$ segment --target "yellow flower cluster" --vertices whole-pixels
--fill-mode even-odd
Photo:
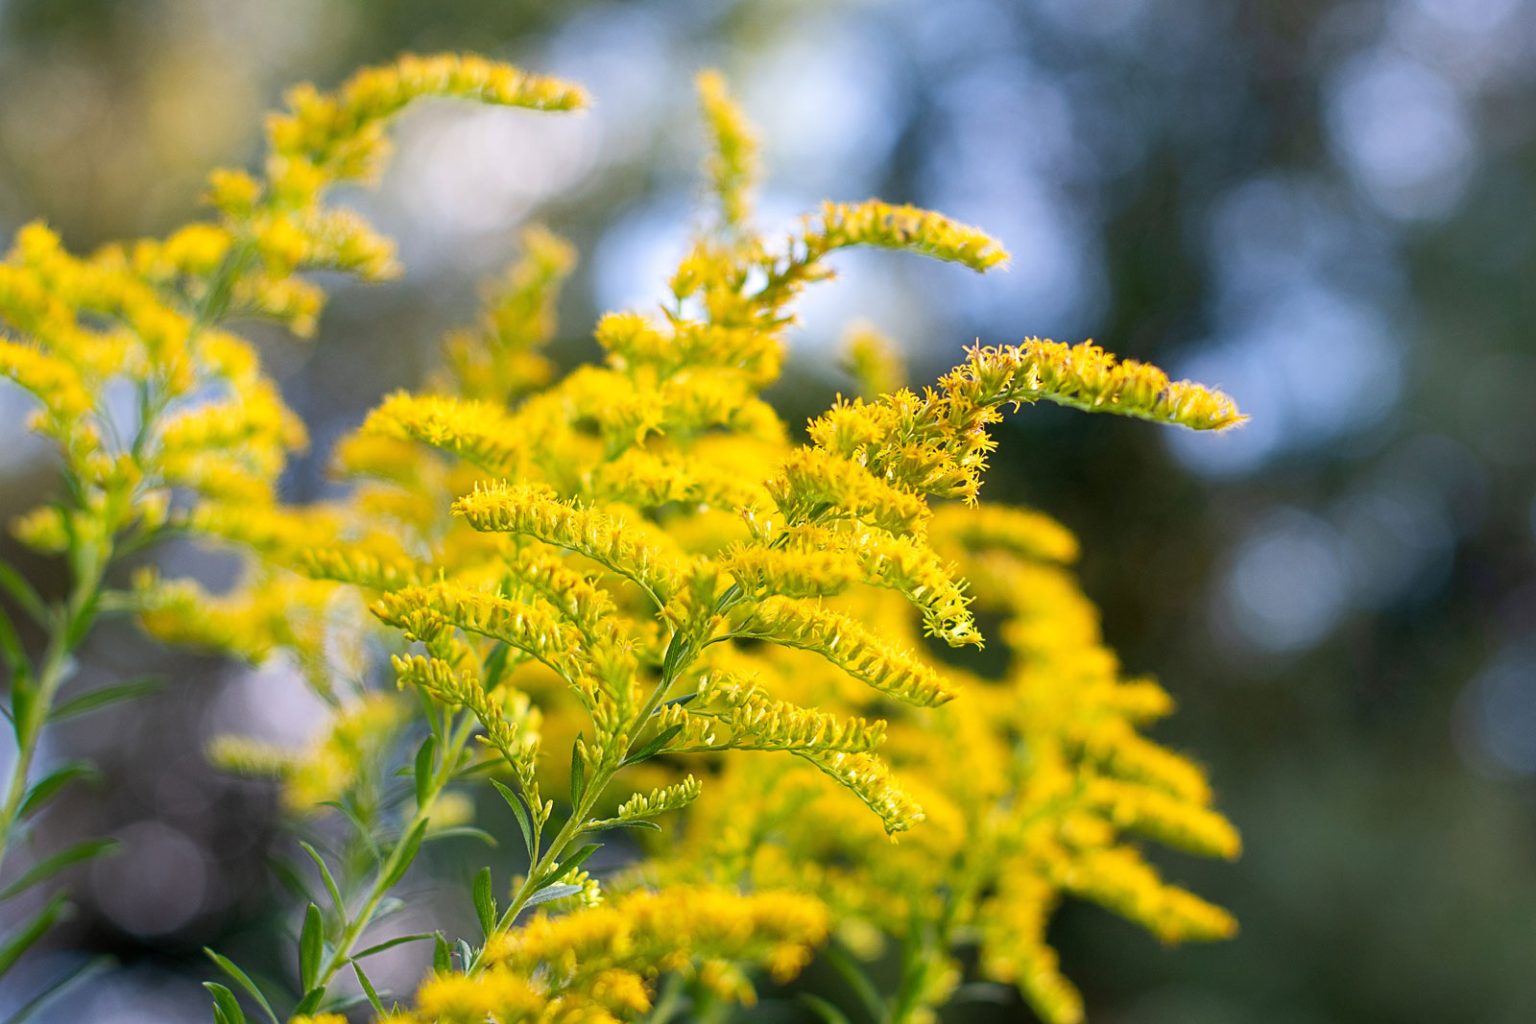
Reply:
[[[418,990],[415,1012],[389,1018],[397,1024],[522,1024],[608,1024],[639,1019],[653,1007],[652,980],[660,972],[693,976],[720,1000],[752,1003],[754,990],[739,968],[758,965],[780,980],[794,976],[808,961],[829,930],[826,910],[819,902],[792,892],[741,893],[724,888],[694,886],[631,893],[606,906],[578,910],[556,917],[541,914],[520,928],[497,937],[485,950],[484,969],[475,975],[438,972]]]
[[[397,699],[375,692],[346,707],[338,709],[324,733],[303,750],[294,751],[233,735],[215,738],[208,751],[210,762],[227,771],[258,777],[274,777],[282,780],[285,807],[299,814],[316,814],[329,802],[342,798],[367,771],[371,763],[388,749],[395,733],[405,721],[405,710]]]
[[[224,403],[159,419],[143,450],[160,483],[199,491],[202,503],[165,511],[163,520],[253,552],[261,566],[236,593],[216,600],[185,584],[146,584],[141,599],[152,632],[259,657],[277,646],[295,648],[322,693],[333,694],[335,622],[367,604],[392,655],[396,680],[422,698],[419,722],[369,725],[364,743],[345,698],[326,740],[296,760],[231,740],[216,750],[226,764],[283,775],[295,808],[389,783],[378,767],[395,735],[414,729],[413,788],[361,888],[361,912],[339,899],[305,979],[304,1010],[323,1010],[326,988],[428,832],[450,814],[444,788],[485,771],[517,820],[529,859],[505,907],[488,869],[474,891],[481,935],[441,954],[411,1008],[374,1012],[395,1022],[634,1020],[651,1009],[658,974],[684,978],[692,998],[748,999],[750,969],[791,977],[827,935],[895,937],[909,950],[890,1020],[925,1020],[963,978],[961,947],[975,945],[982,976],[1014,983],[1049,1022],[1071,1024],[1083,1011],[1044,937],[1053,910],[1067,896],[1096,901],[1170,941],[1229,935],[1230,916],[1159,877],[1141,852],[1147,838],[1205,855],[1235,856],[1239,845],[1196,765],[1141,734],[1172,702],[1154,683],[1124,679],[1069,571],[1077,540],[1041,513],[976,503],[1002,408],[1044,400],[1206,430],[1242,420],[1228,397],[1082,343],[978,347],[931,388],[905,389],[889,346],[866,331],[855,335],[851,365],[862,394],[814,419],[801,446],[761,394],[778,377],[794,299],[852,245],[911,251],[985,272],[1008,258],[990,236],[932,212],[878,201],[825,205],[776,246],[750,226],[758,160],[752,131],[715,74],[699,80],[718,215],[681,261],[659,314],[611,313],[595,330],[605,358],[559,378],[541,349],[554,335],[554,299],[575,258],[566,244],[539,229],[475,326],[452,333],[426,391],[390,395],[335,452],[349,498],[309,510],[277,506],[269,482],[301,432],[240,342],[210,326],[226,310],[272,314],[306,327],[319,301],[294,272],[326,266],[378,277],[393,265],[387,242],[318,204],[324,185],[373,174],[383,149],[382,121],[415,95],[459,96],[536,109],[577,108],[580,90],[473,58],[440,56],[364,72],[332,96],[301,88],[268,127],[273,152],[262,179],[227,173],[213,179],[221,225],[109,255],[79,274],[179,293],[211,311],[136,317],[133,343],[79,319],[107,302],[77,281],[56,328],[51,267],[65,259],[45,240],[29,240],[0,284],[0,315],[15,307],[48,328],[0,349],[0,368],[47,398],[42,428],[80,455],[81,476],[131,493],[150,472],[107,457],[106,429],[78,433],[102,369],[214,367],[232,382]],[[645,859],[601,884],[585,871],[593,833],[640,828]],[[980,611],[1002,653],[978,663]],[[28,528],[40,540],[69,533],[41,518]],[[245,453],[233,470],[216,458],[233,446]]]

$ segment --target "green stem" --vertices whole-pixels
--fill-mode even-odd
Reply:
[[[97,547],[86,547],[77,554],[75,581],[64,606],[53,619],[47,649],[35,680],[26,680],[24,675],[18,675],[12,697],[17,747],[0,809],[0,864],[2,868],[19,822],[19,813],[26,796],[42,730],[48,719],[58,691],[66,680],[69,657],[88,631],[97,611],[97,599],[106,567],[112,557],[109,541],[104,551]],[[23,707],[17,708],[16,694],[24,684],[31,692]]]
[[[389,889],[386,882],[396,870],[406,852],[405,841],[422,823],[428,821],[440,796],[454,776],[462,752],[476,725],[473,715],[466,714],[457,722],[448,724],[444,731],[449,735],[425,798],[401,833],[401,837],[379,868],[363,902],[346,926],[334,947],[317,972],[316,986],[324,990],[338,971],[349,962],[354,948],[372,920]]]
[[[60,688],[66,680],[70,656],[83,640],[98,616],[102,584],[107,570],[121,553],[115,536],[73,545],[69,554],[74,582],[65,603],[50,623],[48,644],[35,678],[28,678],[24,665],[15,673],[12,700],[17,749],[0,805],[0,868],[16,835],[21,806],[25,801],[40,737]],[[254,249],[246,242],[230,253],[218,270],[209,294],[196,310],[189,333],[189,341],[223,316],[235,280],[254,255]],[[139,390],[139,423],[127,453],[136,461],[141,459],[150,440],[152,429],[171,397],[158,381],[144,383]],[[121,502],[135,499],[121,493],[110,500],[101,522],[114,524]],[[79,484],[65,477],[79,511],[88,509]],[[17,708],[19,694],[26,692],[25,706]]]
[[[630,741],[612,764],[599,768],[587,785],[581,799],[549,845],[535,861],[511,902],[498,920],[472,962],[465,969],[472,976],[484,967],[484,950],[489,947],[492,939],[509,931],[534,894],[545,885],[556,880],[543,877],[555,867],[575,838],[590,826],[592,810],[620,768],[644,725],[668,694],[678,678],[697,653],[681,631],[673,633],[664,657],[661,678],[636,717]],[[720,603],[724,605],[735,595],[726,595]]]
[[[646,1024],[669,1024],[674,1015],[683,1008],[683,982],[681,976],[672,973],[667,978],[656,1004],[646,1019]]]

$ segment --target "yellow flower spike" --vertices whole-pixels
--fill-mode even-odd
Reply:
[[[1229,913],[1181,889],[1163,882],[1136,850],[1120,847],[1086,853],[1063,870],[1062,884],[1067,889],[1139,923],[1167,942],[1210,941],[1231,937],[1237,930],[1236,922]]]
[[[370,413],[362,428],[364,434],[418,441],[465,459],[490,472],[502,472],[518,464],[523,455],[510,439],[517,436],[513,423],[498,407],[483,402],[435,396],[418,396],[396,391]]]
[[[1010,255],[994,238],[979,229],[962,224],[940,214],[908,205],[897,206],[873,199],[858,203],[825,203],[818,215],[806,218],[803,244],[809,259],[813,260],[833,250],[861,245],[912,251],[940,260],[959,263],[977,271],[984,271],[1005,264]]]
[[[370,550],[349,545],[344,547],[308,547],[297,552],[293,568],[313,579],[351,584],[367,590],[388,591],[421,583],[421,570],[415,561],[402,555]]]
[[[856,463],[816,449],[799,449],[786,460],[780,474],[768,483],[770,496],[791,525],[816,521],[822,517],[844,515],[899,534],[921,531],[930,512],[919,497],[890,485]]]
[[[1017,346],[972,349],[970,359],[941,380],[941,387],[953,398],[960,395],[978,406],[988,407],[1008,403],[1026,403],[1043,399],[1087,411],[1105,411],[1202,430],[1222,429],[1241,423],[1244,418],[1228,395],[1187,381],[1171,382],[1159,369],[1133,361],[1117,362],[1113,356],[1087,341],[1072,348],[1060,343],[1031,338]]]
[[[796,753],[855,795],[878,816],[887,833],[891,835],[909,830],[925,817],[921,807],[895,783],[885,762],[871,754],[814,751]]]
[[[946,565],[936,552],[920,541],[876,529],[839,530],[815,526],[790,527],[782,536],[787,543],[784,551],[794,554],[816,552],[818,557],[842,556],[854,567],[857,577],[867,584],[897,591],[922,613],[926,634],[940,638],[951,646],[981,645],[982,639],[970,611],[965,581],[958,579],[953,566]],[[804,596],[783,585],[773,588],[784,596]]]
[[[1080,551],[1077,539],[1071,532],[1049,517],[1031,510],[993,505],[966,506],[946,505],[935,510],[929,532],[935,544],[953,544],[969,550],[1001,550],[1026,558],[1065,564],[1075,562]]]
[[[267,136],[274,153],[327,168],[337,179],[368,177],[384,143],[376,127],[415,99],[426,97],[461,98],[492,104],[550,111],[573,110],[586,106],[586,96],[580,88],[551,78],[525,73],[511,66],[468,55],[444,54],[420,57],[407,55],[392,64],[364,69],[353,76],[335,94],[325,95],[306,85],[289,92],[287,113],[270,117]]]
[[[1141,832],[1166,844],[1200,855],[1234,859],[1241,851],[1241,841],[1235,828],[1222,816],[1202,805],[1186,801],[1156,789],[1109,779],[1097,779],[1090,783],[1085,794],[1085,804],[1099,808],[1117,826]]]
[[[326,732],[306,749],[292,750],[240,736],[219,736],[210,744],[207,753],[209,761],[220,769],[241,775],[282,780],[284,805],[295,814],[320,813],[325,803],[339,798],[356,783],[367,762],[377,758],[388,747],[405,716],[398,702],[382,694],[373,694],[335,713]]]
[[[682,582],[672,565],[673,559],[636,536],[623,521],[614,519],[601,512],[557,499],[548,488],[491,481],[453,502],[453,511],[477,530],[525,535],[581,554],[640,585],[662,607],[678,592]]]
[[[501,596],[449,583],[436,583],[385,593],[374,606],[374,613],[387,624],[410,629],[416,636],[422,620],[440,622],[501,641],[546,664],[573,685],[585,674],[588,658],[577,641],[575,629],[546,607],[513,601]]]
[[[885,721],[841,717],[815,709],[772,698],[762,688],[742,681],[727,673],[715,673],[700,683],[698,701],[687,709],[678,708],[679,712],[695,718],[707,716],[730,728],[730,737],[704,744],[711,749],[806,751],[811,750],[866,753],[883,743],[886,729]]]
[[[548,384],[554,373],[553,364],[538,351],[554,336],[556,305],[562,286],[576,264],[576,252],[570,244],[547,230],[536,226],[523,231],[523,256],[488,295],[483,315],[476,327],[452,332],[444,342],[445,369],[438,375],[438,390],[471,398],[500,402]]]
[[[292,771],[300,756],[297,751],[287,750],[277,745],[237,735],[222,735],[214,738],[207,747],[206,754],[209,763],[223,771],[247,777],[281,779]]]
[[[854,619],[813,602],[774,596],[736,612],[732,636],[756,639],[814,652],[878,691],[916,706],[935,706],[953,699],[957,692],[939,674],[911,654],[882,641]]]
[[[596,468],[592,475],[589,494],[598,501],[620,503],[640,509],[655,509],[673,503],[732,510],[764,498],[762,488],[724,465],[713,465],[696,450],[686,452],[657,452],[642,448],[633,448]]]
[[[839,593],[862,576],[859,563],[844,552],[826,549],[795,550],[773,549],[756,546],[739,546],[724,555],[718,562],[749,595],[777,594],[788,597],[816,597]]]
[[[651,818],[686,806],[698,798],[702,785],[692,775],[688,775],[679,783],[653,790],[646,794],[637,794],[620,805],[613,820],[615,822],[625,822]]]
[[[751,218],[753,195],[758,175],[758,145],[752,128],[729,94],[723,76],[713,70],[700,73],[696,79],[699,102],[712,145],[706,168],[712,190],[720,204],[720,218],[727,229],[740,229]]]

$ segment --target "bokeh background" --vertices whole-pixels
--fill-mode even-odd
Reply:
[[[478,284],[514,256],[519,225],[538,218],[575,240],[584,260],[563,304],[562,362],[591,357],[588,329],[601,310],[651,304],[696,217],[699,136],[690,91],[695,68],[723,67],[763,132],[769,175],[762,220],[780,224],[824,198],[910,200],[989,228],[1014,252],[1010,271],[985,278],[891,253],[840,256],[841,283],[811,293],[782,400],[797,422],[846,386],[834,343],[851,317],[867,317],[901,342],[917,380],[945,369],[973,339],[1084,338],[1230,390],[1254,420],[1240,432],[1211,438],[1039,408],[1004,425],[989,493],[1049,510],[1086,538],[1082,574],[1128,667],[1160,676],[1183,706],[1159,736],[1204,758],[1248,846],[1241,862],[1214,866],[1168,857],[1169,873],[1238,912],[1244,933],[1227,945],[1169,950],[1100,910],[1071,908],[1052,931],[1098,1022],[1536,1021],[1536,141],[1536,6],[1521,0],[667,0],[663,2],[307,0],[0,0],[0,236],[42,216],[75,248],[165,230],[191,216],[207,169],[257,158],[259,116],[296,80],[334,84],[355,66],[409,50],[472,49],[585,82],[597,107],[576,120],[446,105],[411,113],[400,128],[398,160],[379,189],[354,201],[400,242],[409,274],[388,287],[341,288],[314,344],[261,335],[267,358],[316,439],[284,484],[295,501],[326,494],[327,447],[383,393],[421,378],[442,329],[471,318]],[[234,727],[300,740],[315,717],[292,673],[168,655],[124,627],[103,630],[85,651],[83,672],[113,679],[157,671],[170,681],[159,697],[55,732],[49,755],[99,758],[111,784],[63,804],[48,825],[63,835],[111,832],[126,849],[76,879],[83,910],[17,989],[86,956],[111,955],[119,965],[53,1009],[52,1020],[116,1024],[207,1020],[205,943],[282,975],[267,929],[280,904],[263,862],[275,845],[272,793],[213,774],[200,753],[208,735]],[[44,450],[22,433],[23,399],[0,387],[0,514],[32,508],[55,484]],[[1008,1000],[958,1009],[951,1020],[1030,1020]],[[45,582],[58,571],[4,540],[0,547]],[[171,570],[218,571],[197,552],[171,549]]]

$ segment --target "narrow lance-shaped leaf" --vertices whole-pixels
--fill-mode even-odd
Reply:
[[[313,988],[317,979],[324,950],[323,919],[320,909],[316,904],[310,903],[307,907],[299,945],[299,963],[302,988],[307,992]]]
[[[213,1011],[216,1024],[245,1024],[246,1020],[244,1013],[232,991],[224,985],[213,982],[204,982],[203,986],[213,997]]]
[[[57,705],[49,715],[49,721],[60,721],[103,708],[122,701],[133,699],[157,692],[163,685],[162,680],[146,677],[117,684],[109,685],[72,698]]]
[[[455,826],[429,832],[423,839],[427,842],[456,838],[474,838],[489,847],[496,848],[499,844],[495,837],[484,829],[472,826]]]
[[[35,1014],[76,988],[110,968],[115,962],[110,956],[103,956],[83,961],[71,967],[61,975],[50,978],[44,990],[10,1014],[6,1024],[23,1024],[33,1018]]]
[[[496,922],[497,910],[493,887],[492,873],[490,867],[484,867],[477,873],[473,887],[473,899],[477,915],[484,934],[489,936]]]
[[[114,839],[95,839],[76,844],[35,864],[0,892],[0,901],[8,900],[29,888],[51,877],[67,867],[100,855],[116,848],[119,844]]]
[[[571,792],[572,806],[579,808],[582,804],[582,799],[585,793],[585,763],[581,753],[583,744],[579,733],[577,739],[573,744],[571,758]]]
[[[28,792],[18,811],[18,818],[25,819],[41,810],[64,786],[73,781],[99,778],[99,774],[93,765],[85,761],[75,760],[67,763],[36,782]]]
[[[254,981],[237,965],[232,961],[206,946],[203,951],[222,970],[256,1001],[273,1024],[279,1024],[278,1019],[269,1002]]]
[[[393,887],[405,874],[413,862],[420,847],[429,821],[424,818],[403,839],[388,874],[382,879],[382,887],[386,889]]]
[[[346,913],[345,903],[341,893],[332,873],[320,853],[310,844],[300,839],[299,845],[310,858],[317,868],[329,896],[338,915],[344,918]]]
[[[600,848],[602,844],[594,843],[588,843],[564,859],[553,868],[546,877],[546,882],[557,882],[578,868]]]
[[[376,989],[362,967],[355,957],[351,961],[351,965],[370,1006],[375,1014],[381,1017],[386,1013]]]
[[[435,933],[415,933],[396,937],[373,945],[353,954],[352,959],[357,960],[371,956],[403,944],[433,939]]]
[[[414,770],[415,794],[418,808],[424,806],[429,798],[432,785],[432,772],[433,760],[436,748],[436,736],[428,736],[417,752]]]
[[[529,855],[533,857],[535,831],[528,813],[524,806],[523,801],[506,786],[498,780],[489,780],[513,811],[522,832]]]
[[[546,903],[579,893],[583,887],[570,884],[555,884],[539,889],[524,904],[524,910]]]
[[[0,559],[0,590],[7,594],[31,617],[40,625],[45,625],[49,618],[47,607],[41,596],[24,577],[7,561]]]
[[[317,986],[307,991],[302,999],[296,1006],[294,1012],[295,1016],[301,1016],[309,1014],[318,1008],[326,993],[325,987]]]
[[[37,942],[55,924],[67,915],[71,906],[62,892],[56,894],[45,906],[15,929],[12,936],[0,949],[0,977],[4,976],[29,948]]]
[[[683,725],[674,725],[657,733],[651,740],[632,752],[623,760],[622,765],[626,766],[642,762],[659,753],[682,729]]]

